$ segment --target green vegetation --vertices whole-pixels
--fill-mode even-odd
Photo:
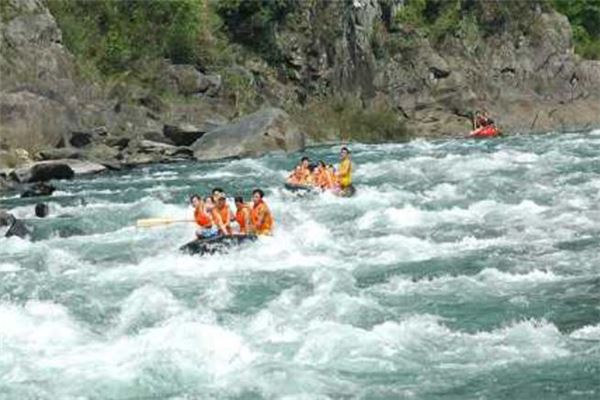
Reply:
[[[470,33],[478,32],[484,36],[489,36],[508,29],[522,31],[528,34],[534,14],[538,8],[547,9],[546,0],[514,1],[485,1],[463,0],[409,0],[399,11],[395,17],[396,23],[410,30],[417,30],[429,37],[435,45],[442,43],[447,36],[463,36]]]
[[[486,37],[507,30],[528,34],[536,34],[535,18],[538,10],[548,10],[552,7],[568,17],[573,29],[576,52],[585,58],[600,59],[600,0],[568,0],[492,1],[458,0],[408,0],[395,17],[395,23],[409,31],[418,31],[432,40],[433,44],[441,45],[447,37],[467,37],[472,42],[480,35]]]
[[[552,0],[553,6],[560,12],[568,17],[572,27],[576,52],[585,58],[592,59],[600,59],[600,0]]]
[[[239,43],[259,54],[268,62],[273,63],[282,61],[275,38],[275,30],[278,24],[282,23],[287,15],[292,12],[297,5],[296,3],[304,0],[222,0],[215,2],[216,10],[223,20],[228,33],[233,42]]]
[[[83,66],[97,70],[104,76],[137,69],[142,64],[154,59],[167,58],[176,64],[181,63],[194,64],[204,70],[230,64],[234,56],[230,45],[223,32],[222,22],[209,0],[146,1],[142,0],[107,0],[99,1],[77,0],[47,0],[49,8],[56,19],[62,31],[65,44],[75,55]]]
[[[386,104],[375,104],[367,107],[363,106],[360,99],[350,96],[334,96],[330,97],[315,98],[303,107],[291,111],[291,113],[296,122],[305,129],[307,134],[312,137],[331,140],[372,142],[405,140],[409,137],[409,133],[403,123],[398,119],[398,115]]]

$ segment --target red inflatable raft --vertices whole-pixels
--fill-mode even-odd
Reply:
[[[485,126],[478,129],[472,132],[467,136],[469,137],[492,137],[500,135],[500,130],[494,126],[492,125],[488,125],[490,126]]]

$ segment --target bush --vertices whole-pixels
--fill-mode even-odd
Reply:
[[[199,48],[201,36],[210,34],[210,27],[202,26],[202,22],[208,25],[209,18],[203,15],[211,11],[204,0],[146,1],[138,0],[107,0],[99,1],[77,0],[48,0],[48,6],[55,17],[62,31],[65,44],[79,59],[91,61],[102,73],[107,74],[125,71],[136,61],[154,58],[169,58],[174,63],[198,63],[203,61],[200,56],[202,52]]]
[[[552,0],[552,3],[556,10],[567,16],[572,27],[576,52],[585,58],[592,59],[600,59],[600,0]]]
[[[276,63],[281,61],[281,54],[276,43],[275,36],[277,25],[283,22],[286,16],[294,10],[297,6],[296,2],[301,0],[221,0],[216,3],[216,10],[224,22],[226,28],[232,40],[245,46],[254,51],[270,63]]]
[[[368,107],[363,107],[362,102],[357,97],[343,96],[334,96],[314,99],[302,107],[290,111],[297,123],[302,127],[309,136],[316,140],[332,140],[370,142],[393,141],[402,141],[408,139],[409,134],[403,123],[399,121],[397,114],[387,105],[379,105]]]

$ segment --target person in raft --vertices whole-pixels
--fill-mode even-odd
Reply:
[[[245,203],[243,197],[238,196],[234,199],[236,207],[236,212],[235,219],[238,224],[239,228],[239,234],[244,235],[248,234],[251,228],[251,210],[250,206]]]
[[[218,230],[214,226],[213,220],[211,215],[211,211],[208,211],[206,202],[199,195],[195,194],[190,197],[191,203],[194,208],[194,219],[198,226],[196,233],[197,238],[207,238],[214,237],[218,235]]]
[[[352,164],[350,156],[350,150],[346,147],[342,147],[340,153],[340,164],[339,169],[337,174],[337,178],[339,183],[340,190],[343,191],[349,188],[352,184]]]
[[[476,136],[482,132],[483,130],[491,128],[491,129],[495,129],[495,125],[493,120],[489,117],[488,112],[484,110],[483,112],[477,111],[476,112],[473,118],[473,127],[474,129],[470,132],[468,136]]]
[[[292,172],[288,177],[288,183],[299,185],[309,185],[310,178],[311,174],[310,165],[310,160],[307,156],[303,156],[300,161],[300,163],[296,166]]]
[[[272,233],[274,223],[270,209],[264,201],[264,192],[260,189],[256,189],[252,192],[253,204],[251,212],[251,233],[258,235],[271,235]]]
[[[218,235],[232,235],[233,233],[231,226],[231,222],[233,214],[230,208],[227,203],[225,194],[221,190],[213,194],[213,200],[216,202],[211,214],[215,226],[218,230]]]

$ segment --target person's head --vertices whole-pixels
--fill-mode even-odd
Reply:
[[[218,187],[214,188],[213,188],[211,192],[211,196],[213,197],[213,200],[216,200],[217,196],[224,193],[224,190],[222,188]]]
[[[226,207],[226,196],[222,193],[217,193],[215,199],[215,203],[218,208],[223,208],[225,205]]]
[[[340,152],[340,156],[342,159],[346,159],[350,154],[350,150],[346,147],[345,146],[341,148]]]
[[[252,193],[252,197],[255,204],[257,204],[261,202],[264,196],[264,192],[260,189],[254,189]]]
[[[214,202],[212,197],[210,196],[208,196],[204,198],[204,203],[206,207],[211,208],[214,206]]]
[[[318,166],[322,169],[326,169],[326,165],[324,161],[322,160],[321,159],[318,163]]]
[[[236,196],[234,199],[235,204],[237,208],[244,206],[244,200],[242,196]]]
[[[39,203],[35,205],[35,213],[36,217],[43,218],[45,218],[49,213],[49,208],[47,204],[43,203]]]
[[[305,156],[301,158],[301,161],[300,165],[304,168],[308,168],[310,161],[309,157]]]
[[[313,164],[309,164],[308,167],[309,172],[312,173],[313,173],[315,169],[315,165]]]
[[[193,206],[196,207],[200,206],[202,204],[202,200],[200,196],[197,194],[192,194],[194,195],[190,196],[190,201]]]

